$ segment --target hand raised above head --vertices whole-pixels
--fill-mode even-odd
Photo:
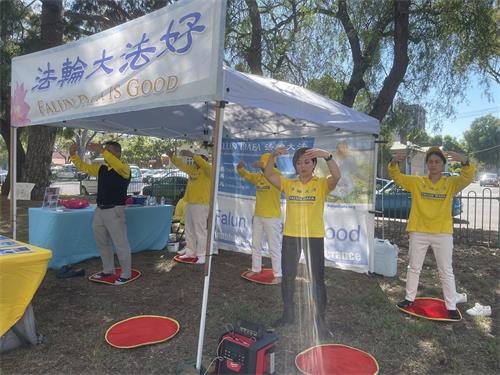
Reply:
[[[161,155],[161,159],[163,167],[164,166],[168,166],[170,162],[170,157],[165,153]]]
[[[465,162],[466,158],[467,157],[459,153],[452,151],[445,151],[444,153],[448,160],[452,162]]]
[[[330,153],[330,152],[327,151],[322,149],[316,148],[312,148],[305,151],[304,156],[308,158],[324,158],[329,157]]]
[[[96,152],[102,153],[104,150],[104,149],[101,143],[90,143],[89,145],[88,143],[87,149],[91,151]]]
[[[182,156],[189,157],[193,157],[195,155],[192,151],[185,149],[183,150],[181,150],[179,154]]]
[[[244,160],[240,160],[238,164],[237,165],[237,169],[243,168],[245,165],[245,164]]]
[[[391,163],[399,163],[405,160],[406,156],[406,153],[403,151],[397,151],[393,153],[392,154],[392,158]]]
[[[283,155],[288,154],[288,151],[286,147],[277,147],[272,153],[273,156],[275,157]]]
[[[76,154],[78,150],[78,145],[75,143],[74,143],[70,145],[69,150],[70,156],[72,156]]]

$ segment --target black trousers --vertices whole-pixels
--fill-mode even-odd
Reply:
[[[294,311],[294,302],[295,280],[297,275],[298,263],[300,258],[301,250],[303,250],[306,262],[306,276],[309,281],[310,289],[316,310],[315,312],[317,317],[324,318],[327,300],[327,296],[324,278],[325,261],[324,258],[324,238],[308,238],[283,236],[282,247],[282,271],[283,275],[282,280],[282,295],[285,313]]]

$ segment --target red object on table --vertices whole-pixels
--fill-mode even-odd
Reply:
[[[78,209],[85,208],[89,206],[89,203],[87,199],[83,199],[73,198],[71,199],[61,200],[60,202],[65,208],[72,209]]]

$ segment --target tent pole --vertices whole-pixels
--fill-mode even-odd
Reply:
[[[10,150],[10,186],[10,196],[11,216],[12,238],[16,240],[17,234],[17,202],[16,197],[17,165],[17,128],[11,126],[10,143],[11,141]]]
[[[212,156],[213,157],[211,183],[211,192],[208,219],[208,233],[206,247],[206,254],[205,273],[200,324],[197,353],[196,366],[197,371],[201,372],[201,364],[203,351],[203,347],[206,319],[210,278],[212,259],[212,251],[215,229],[215,223],[217,199],[217,193],[219,182],[219,169],[221,154],[222,133],[223,126],[225,101],[216,101],[215,123],[214,136],[214,144]]]

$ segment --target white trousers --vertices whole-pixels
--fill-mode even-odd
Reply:
[[[121,269],[121,278],[131,278],[131,252],[127,235],[127,229],[125,217],[125,206],[115,206],[117,207],[106,209],[96,208],[95,211],[92,225],[95,239],[102,261],[104,273],[114,273],[114,263],[113,244],[114,244]]]
[[[271,257],[273,273],[275,277],[282,277],[281,262],[282,223],[281,218],[266,218],[258,216],[253,216],[252,237],[252,272],[261,272],[262,268],[262,251],[264,236],[265,234],[267,237],[267,241]]]
[[[451,234],[436,234],[416,232],[409,233],[409,263],[407,272],[406,293],[406,299],[410,301],[414,300],[416,296],[418,287],[420,274],[428,247],[431,246],[435,257],[442,286],[445,303],[448,310],[456,310],[456,287],[452,264],[453,242],[453,238]]]
[[[184,224],[185,226],[186,250],[185,254],[192,257],[197,256],[201,261],[205,261],[206,248],[207,234],[207,230],[209,206],[202,204],[194,204],[188,203],[185,208],[185,217]]]

